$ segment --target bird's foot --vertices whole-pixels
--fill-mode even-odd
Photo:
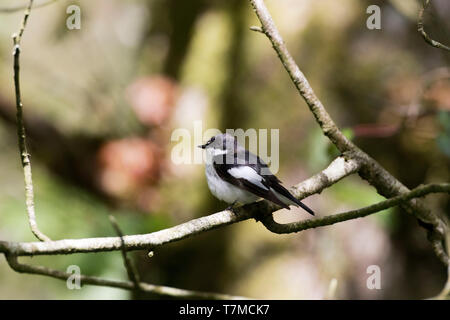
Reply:
[[[256,211],[253,216],[256,222],[260,222],[266,219],[267,217],[272,215],[272,212]]]
[[[227,210],[233,212],[235,214],[237,214],[235,205],[236,205],[237,201],[235,201],[224,210]]]

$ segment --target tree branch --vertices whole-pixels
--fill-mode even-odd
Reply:
[[[226,210],[208,216],[204,216],[176,226],[148,234],[122,236],[127,251],[145,249],[152,249],[171,242],[179,241],[200,233],[252,218],[267,215],[281,208],[266,201],[261,201],[235,209],[236,213]],[[7,253],[16,256],[24,256],[79,253],[86,252],[116,251],[122,249],[122,242],[120,237],[105,237],[103,238],[69,239],[44,242],[16,242],[0,241],[0,252]],[[295,186],[292,191],[299,200],[311,194],[319,192],[358,170],[360,164],[355,160],[347,160],[343,157],[338,157],[325,170],[302,182]]]
[[[215,293],[195,291],[163,286],[155,285],[143,282],[139,282],[139,287],[142,291],[163,296],[168,296],[177,298],[192,299],[204,299],[225,300],[248,299],[244,297]],[[42,266],[36,266],[19,263],[16,256],[6,255],[7,262],[12,269],[20,273],[34,274],[46,276],[66,281],[69,277],[73,276],[73,274],[60,271]],[[135,284],[131,281],[122,281],[106,279],[92,276],[80,275],[80,281],[82,285],[88,285],[103,286],[129,290],[135,290]]]
[[[431,1],[432,0],[424,0],[422,8],[419,10],[418,23],[417,25],[418,31],[422,36],[427,43],[436,48],[443,49],[447,51],[450,51],[450,47],[447,46],[435,40],[434,40],[425,32],[424,27],[424,23],[423,19],[424,17],[424,13],[426,9],[429,5]]]
[[[114,216],[110,215],[109,214],[109,219],[121,241],[121,251],[124,264],[124,265],[126,269],[129,280],[133,282],[135,290],[140,290],[140,278],[138,273],[133,263],[127,254],[125,243],[123,239],[123,234]]]
[[[25,11],[21,26],[17,34],[13,34],[14,50],[13,48],[14,66],[14,81],[16,100],[16,110],[18,143],[24,175],[25,185],[25,191],[26,205],[30,227],[34,235],[41,241],[48,241],[51,239],[48,237],[39,230],[36,220],[34,204],[34,196],[31,167],[30,156],[27,150],[25,129],[23,119],[23,106],[21,97],[20,82],[20,44],[30,14],[31,8],[33,4],[33,0],[30,0],[28,6]]]
[[[167,229],[144,235],[123,236],[120,230],[116,230],[120,237],[81,239],[25,243],[0,241],[0,252],[4,253],[10,267],[14,270],[21,273],[38,274],[63,280],[67,280],[72,274],[40,266],[21,264],[17,261],[17,256],[26,256],[56,254],[67,254],[79,252],[92,252],[121,250],[130,279],[134,278],[130,274],[130,270],[125,251],[152,248],[171,242],[181,240],[196,234],[250,218],[262,212],[268,214],[281,208],[270,205],[266,200],[236,209],[238,214],[228,211],[224,211],[208,216],[192,220],[186,223]],[[244,299],[246,298],[220,294],[194,291],[162,286],[158,286],[142,282],[134,277],[135,281],[119,281],[84,275],[80,275],[80,281],[84,284],[113,287],[129,290],[135,290],[137,286],[139,290],[165,296],[195,299]],[[343,157],[338,157],[326,169],[294,187],[291,191],[300,199],[314,193],[319,192],[358,170],[359,166],[358,161],[351,159],[347,160]]]

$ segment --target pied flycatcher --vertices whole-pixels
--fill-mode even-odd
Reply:
[[[281,181],[274,175],[270,171],[267,165],[256,155],[250,152],[238,144],[236,137],[226,133],[213,136],[206,144],[198,146],[206,151],[206,167],[205,169],[208,186],[213,195],[219,199],[231,204],[229,208],[231,211],[236,203],[245,204],[254,202],[261,198],[268,200],[284,208],[289,209],[289,205],[299,206],[312,215],[315,215],[313,211],[293,196],[286,188],[281,185]]]

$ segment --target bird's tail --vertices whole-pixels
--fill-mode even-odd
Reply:
[[[276,191],[272,188],[273,193],[274,193],[279,200],[288,205],[293,205],[298,207],[299,206],[300,207],[309,213],[314,216],[315,215],[314,211],[304,204],[299,200],[296,198],[286,190],[286,191],[289,196],[289,197],[286,196]]]
[[[309,213],[314,216],[315,215],[314,211],[300,201],[296,199],[298,201],[297,204],[302,208]]]

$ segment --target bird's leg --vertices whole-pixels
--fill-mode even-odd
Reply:
[[[235,201],[224,210],[228,210],[234,213],[236,213],[235,211],[235,207],[234,207],[237,202],[238,201]]]

